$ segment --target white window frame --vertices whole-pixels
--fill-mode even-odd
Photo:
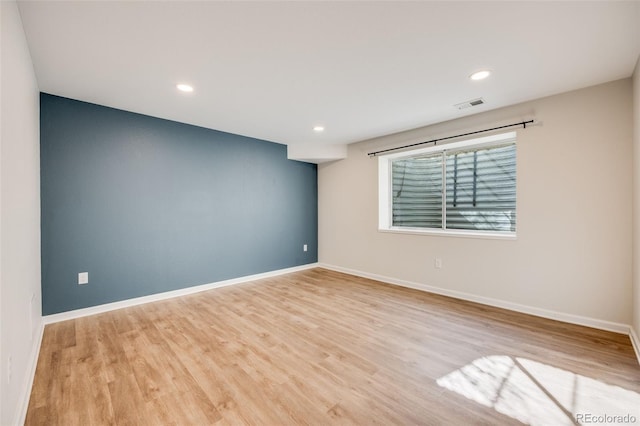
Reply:
[[[378,156],[379,220],[378,231],[385,232],[425,235],[462,237],[494,239],[516,239],[516,232],[498,232],[494,231],[441,229],[434,228],[400,227],[392,225],[392,181],[391,164],[393,160],[414,157],[420,155],[438,153],[470,147],[478,148],[486,146],[498,146],[510,143],[516,143],[516,132],[509,132],[500,134],[466,140],[383,155]],[[443,179],[443,191],[446,191],[446,179]],[[516,218],[518,216],[516,206]],[[443,216],[443,222],[447,218]]]

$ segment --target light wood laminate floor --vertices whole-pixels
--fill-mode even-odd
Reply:
[[[363,425],[422,424],[577,424],[576,415],[626,413],[640,418],[640,370],[628,336],[572,325],[398,287],[322,269],[314,269],[49,325],[45,329],[26,421],[27,425],[220,425],[359,424]]]

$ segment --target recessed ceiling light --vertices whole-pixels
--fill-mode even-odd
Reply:
[[[480,70],[482,71],[478,71],[470,75],[470,79],[475,81],[480,80],[482,80],[488,77],[491,73],[490,71],[486,70]]]
[[[178,90],[182,91],[183,92],[193,92],[194,90],[195,89],[191,86],[187,84],[177,84],[176,86]]]
[[[322,132],[326,129],[322,126],[317,126],[313,127],[313,129],[315,132]]]

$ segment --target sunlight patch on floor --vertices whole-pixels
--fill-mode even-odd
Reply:
[[[465,366],[437,380],[438,385],[464,396],[474,401],[527,424],[536,425],[573,425],[581,423],[592,423],[587,416],[595,416],[604,421],[597,424],[623,424],[617,416],[626,416],[627,424],[640,424],[640,394],[565,370],[524,358],[497,355],[480,358]]]

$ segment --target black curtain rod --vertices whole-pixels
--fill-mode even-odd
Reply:
[[[534,123],[534,120],[529,120],[511,124],[466,133],[440,138],[430,140],[402,146],[368,153],[369,156],[376,156],[383,153],[399,150],[421,145],[432,143],[435,145],[439,141],[451,139],[497,130],[512,127],[518,126],[522,126],[526,129],[527,124],[531,124]]]

